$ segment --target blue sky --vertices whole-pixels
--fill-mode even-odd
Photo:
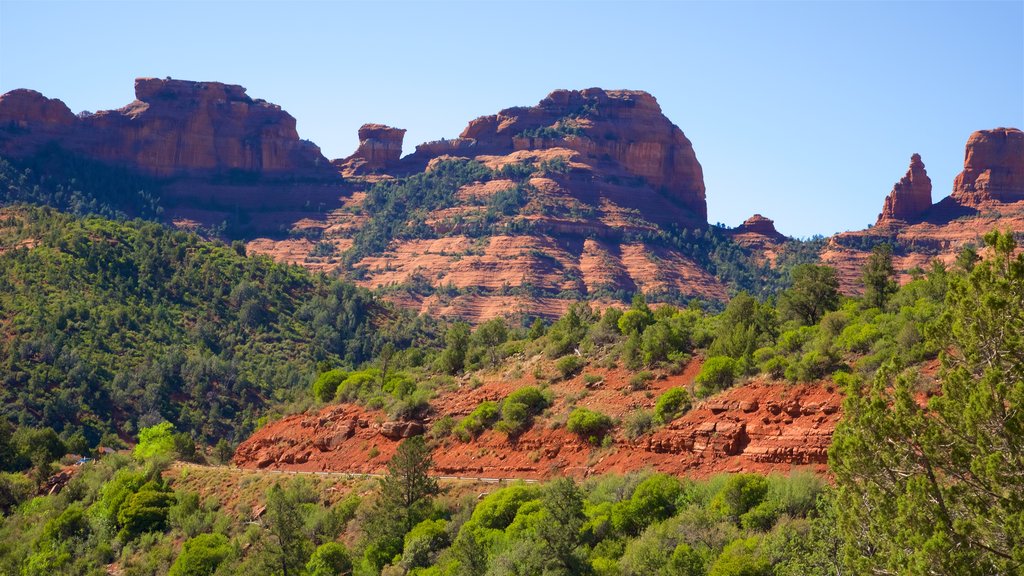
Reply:
[[[348,156],[357,146],[356,129],[366,121],[407,128],[406,153],[422,141],[456,136],[471,119],[515,105],[532,105],[556,88],[641,88],[655,94],[667,116],[689,136],[705,172],[710,220],[734,226],[756,211],[774,219],[781,232],[800,237],[862,228],[874,221],[890,188],[905,172],[912,152],[921,153],[932,180],[935,200],[947,195],[963,160],[963,146],[971,131],[1000,126],[1024,127],[1024,2],[664,2],[378,3],[21,2],[0,0],[0,93],[25,86],[65,101],[75,111],[117,108],[133,100],[133,78],[143,76],[222,81],[246,86],[250,95],[277,103],[297,118],[300,135],[319,144],[329,158]]]

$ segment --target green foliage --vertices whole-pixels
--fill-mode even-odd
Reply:
[[[631,498],[618,503],[612,509],[612,524],[618,532],[631,536],[636,536],[648,526],[656,522],[667,519],[675,514],[677,502],[683,493],[683,485],[677,478],[662,474],[653,474],[637,486]]]
[[[894,279],[895,272],[892,261],[893,253],[892,245],[886,243],[875,246],[862,271],[862,280],[864,284],[864,302],[867,307],[884,308],[891,295],[896,292],[898,286]]]
[[[575,375],[582,369],[585,364],[585,360],[579,356],[573,355],[568,355],[556,360],[555,367],[562,379],[567,379]]]
[[[133,455],[140,460],[161,456],[169,456],[175,453],[174,428],[170,422],[163,422],[147,428],[140,429],[138,443],[133,451]]]
[[[388,464],[387,473],[380,481],[380,496],[375,505],[383,516],[393,517],[402,534],[406,533],[426,517],[433,497],[439,490],[436,480],[428,475],[432,464],[430,451],[421,435],[404,440]]]
[[[627,415],[623,423],[623,430],[626,436],[630,441],[634,441],[641,436],[649,432],[654,428],[655,422],[655,418],[650,411],[644,410],[636,410]]]
[[[449,327],[445,334],[445,348],[439,360],[441,370],[446,373],[450,374],[454,374],[463,370],[469,345],[470,337],[470,329],[469,325],[463,322],[457,322]]]
[[[156,182],[124,169],[81,157],[66,151],[53,144],[48,144],[31,157],[15,160],[0,158],[0,205],[24,203],[50,206],[79,216],[98,215],[110,218],[123,218],[127,216],[155,219],[163,212],[159,197],[159,187]]]
[[[550,400],[538,388],[529,386],[515,390],[506,397],[501,406],[501,419],[497,425],[497,429],[512,437],[518,436],[527,430],[532,424],[532,419],[550,405]]]
[[[854,378],[847,383],[843,418],[835,433],[829,461],[840,488],[838,506],[841,528],[846,538],[846,557],[859,572],[886,571],[909,574],[944,573],[1011,573],[1024,563],[1024,502],[1019,489],[1024,467],[1018,442],[1024,432],[1024,379],[1024,340],[1024,306],[1024,256],[1014,255],[1015,243],[1011,235],[994,232],[984,238],[993,251],[992,257],[975,265],[967,276],[950,278],[945,311],[928,331],[945,351],[940,392],[923,405],[918,401],[917,379],[912,371],[899,372],[892,363],[884,365],[866,387]]]
[[[226,536],[218,533],[199,534],[184,542],[181,552],[168,572],[168,576],[212,576],[217,570],[219,566],[233,554],[233,550]]]
[[[604,414],[584,408],[576,408],[569,415],[566,425],[568,431],[588,440],[592,443],[596,443],[602,437],[612,428],[614,424],[611,418]]]
[[[330,402],[335,398],[337,390],[340,384],[348,378],[349,373],[341,369],[335,369],[320,374],[314,382],[312,388],[314,397],[321,402]]]
[[[742,516],[761,503],[768,494],[769,484],[768,480],[763,476],[752,474],[738,474],[729,477],[720,490],[716,493],[711,502],[711,508],[739,525]]]
[[[500,412],[499,406],[496,402],[490,401],[484,401],[468,415],[459,421],[456,425],[453,431],[455,435],[464,441],[468,441],[478,436],[498,419]]]
[[[168,516],[170,507],[175,503],[175,496],[164,484],[154,481],[150,481],[139,488],[137,492],[127,495],[117,514],[117,519],[121,529],[118,535],[122,541],[132,540],[145,533],[165,530],[168,524]]]
[[[778,306],[779,313],[783,320],[794,320],[808,327],[817,324],[824,314],[839,307],[839,283],[834,268],[809,264],[803,264],[793,267],[790,273],[792,278],[792,286],[779,295]]]
[[[303,532],[304,521],[301,507],[304,497],[300,489],[285,490],[279,483],[275,483],[267,495],[264,517],[267,531],[265,569],[275,572],[280,571],[284,574],[300,574],[313,552],[313,544]]]
[[[18,505],[27,500],[35,491],[36,487],[32,480],[23,474],[15,473],[0,472],[0,514],[7,514]]]
[[[348,573],[352,570],[353,565],[350,554],[343,544],[334,541],[324,543],[315,550],[305,568],[307,576],[335,576]]]
[[[383,251],[391,240],[398,238],[415,238],[427,236],[429,230],[424,223],[424,214],[454,205],[456,192],[463,186],[478,181],[486,181],[492,177],[492,172],[482,164],[472,160],[454,159],[436,163],[430,171],[399,179],[385,180],[374,185],[368,192],[363,204],[363,209],[369,216],[353,239],[353,244],[344,256],[345,262],[350,265],[371,254]]]
[[[138,430],[165,421],[204,440],[245,437],[267,405],[308,393],[318,363],[355,365],[370,359],[386,340],[406,346],[422,334],[403,313],[389,311],[366,291],[260,257],[244,258],[228,246],[203,241],[195,235],[144,222],[113,222],[96,218],[78,219],[44,209],[20,208],[11,213],[19,224],[0,227],[0,324],[7,327],[8,346],[0,347],[0,414],[6,419],[22,415],[22,427],[81,428],[91,446],[106,432],[135,436]]]
[[[740,293],[730,300],[725,310],[717,319],[718,325],[713,342],[709,348],[709,354],[716,356],[728,356],[739,360],[751,358],[755,350],[771,342],[777,334],[777,323],[774,310],[770,305],[761,303],[747,293]]]
[[[700,372],[695,379],[697,386],[696,392],[698,397],[706,397],[731,386],[738,375],[738,363],[732,358],[725,356],[714,356],[707,359],[702,366]]]
[[[668,423],[686,413],[691,408],[691,401],[690,394],[683,388],[677,386],[666,391],[660,396],[656,402],[654,413],[654,417],[657,422],[663,424]]]

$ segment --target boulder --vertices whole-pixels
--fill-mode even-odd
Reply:
[[[380,427],[380,434],[385,437],[392,440],[399,440],[423,434],[425,429],[422,423],[414,421],[388,421],[382,423]]]

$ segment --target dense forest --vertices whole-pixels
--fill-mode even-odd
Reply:
[[[3,332],[0,413],[20,427],[53,429],[66,439],[94,446],[104,434],[132,439],[140,428],[166,421],[204,441],[244,438],[267,406],[287,402],[297,391],[305,394],[320,365],[358,365],[374,357],[385,344],[405,349],[433,341],[428,323],[377,301],[370,292],[259,256],[246,257],[242,244],[224,245],[153,223],[70,217],[45,208],[5,209],[0,220],[0,326]]]

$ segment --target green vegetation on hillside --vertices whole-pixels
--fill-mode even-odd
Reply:
[[[0,356],[0,414],[23,427],[49,427],[69,438],[81,433],[92,447],[109,431],[131,438],[140,428],[167,420],[176,428],[212,442],[221,437],[239,440],[252,430],[265,408],[305,395],[320,366],[357,366],[377,356],[386,344],[408,351],[431,341],[423,338],[423,321],[378,303],[369,292],[261,257],[244,257],[243,249],[204,241],[196,236],[151,223],[72,218],[46,209],[23,208],[6,211],[0,224]]]

